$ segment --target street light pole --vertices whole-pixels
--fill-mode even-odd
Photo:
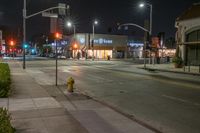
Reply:
[[[150,7],[150,37],[152,34],[152,7],[153,9],[152,4],[148,4]]]
[[[73,38],[74,44],[76,39],[75,40],[76,37],[76,27],[72,22],[68,21],[67,24],[67,26],[71,28],[73,25],[73,33],[74,31],[73,36]],[[75,58],[75,50],[73,53],[73,58]],[[73,50],[73,49],[72,48],[72,50]]]
[[[148,5],[150,8],[150,22],[149,33],[150,38],[152,34],[152,8],[153,8],[152,4],[147,3],[143,4],[145,3],[142,3],[138,6],[143,7],[145,6],[143,5]],[[145,37],[144,46],[144,67],[146,70],[146,39]]]
[[[150,33],[149,31],[150,35],[149,34],[150,38],[149,36],[150,39],[152,35],[152,7],[153,9],[152,4],[147,3],[148,6],[149,4],[150,10]],[[149,57],[150,59],[151,60],[151,58],[150,58],[151,57],[151,52],[150,50],[150,57]],[[154,56],[153,58],[153,65],[154,63]],[[149,39],[149,41],[150,41],[150,40]]]
[[[74,35],[74,43],[76,43],[76,38],[75,33],[76,35],[76,29],[75,25],[73,25]],[[75,60],[75,56],[77,55],[77,49],[75,49],[74,54],[74,58]]]
[[[93,28],[93,32],[92,45],[92,59],[94,62],[94,39],[95,25],[99,24],[98,23],[98,21],[96,19],[93,23],[92,28]]]
[[[141,30],[146,31],[144,32],[150,34],[150,30],[145,27],[143,27],[139,25],[132,23],[124,23],[126,24],[122,24],[118,26],[118,30],[119,28],[120,30],[121,26],[134,26],[141,29]],[[146,69],[146,38],[143,40],[145,40],[144,43],[144,69]],[[141,4],[140,7],[142,7]]]
[[[22,44],[23,48],[23,69],[25,69],[25,47],[24,46],[26,42],[26,0],[24,0],[24,4],[23,15],[23,46]]]
[[[73,25],[74,34],[74,38],[75,40],[76,29],[75,25]]]
[[[92,59],[94,62],[94,23],[93,25],[93,33],[92,46]]]

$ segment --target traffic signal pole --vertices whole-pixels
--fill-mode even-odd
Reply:
[[[24,4],[23,15],[23,69],[27,68],[26,67],[25,62],[25,49],[24,45],[26,42],[26,0],[24,0]]]
[[[57,82],[58,80],[57,81],[58,73],[58,64],[57,51],[57,42],[55,38],[56,51],[56,85],[57,87]]]
[[[26,0],[24,0],[23,15],[23,69],[27,68],[26,67],[25,60],[26,62],[25,53],[25,49],[24,45],[26,44],[26,19],[28,19],[32,17],[43,13],[47,11],[50,11],[56,9],[69,9],[69,7],[65,8],[67,7],[60,6],[52,7],[41,11],[27,16],[26,4]]]

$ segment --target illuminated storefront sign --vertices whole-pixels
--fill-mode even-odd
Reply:
[[[64,46],[68,44],[68,41],[64,40],[60,41],[58,41],[57,44],[59,46]],[[55,42],[54,42],[50,44],[53,46],[56,46]]]
[[[98,39],[94,39],[94,43],[97,44],[112,44],[113,42],[113,40],[109,39],[100,38]],[[85,38],[79,38],[79,42],[82,44],[85,44]],[[92,39],[89,41],[92,42]]]
[[[113,42],[113,40],[109,39],[100,38],[98,39],[94,39],[94,43],[97,44],[112,44]]]
[[[81,44],[85,44],[85,38],[80,38],[79,40]]]
[[[127,44],[130,46],[133,47],[143,47],[145,45],[142,43],[131,42]]]

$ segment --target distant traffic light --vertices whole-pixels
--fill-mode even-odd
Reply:
[[[61,39],[62,38],[62,34],[61,34],[57,32],[55,34],[55,38],[57,39]]]
[[[76,50],[77,48],[77,44],[75,42],[74,47]]]
[[[23,48],[26,49],[28,48],[28,44],[23,44]]]
[[[12,39],[9,44],[11,45],[9,46],[14,46],[14,41]]]

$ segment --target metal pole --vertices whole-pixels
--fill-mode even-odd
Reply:
[[[25,63],[25,49],[24,45],[26,42],[26,0],[24,0],[24,4],[23,15],[23,46],[22,44],[23,48],[23,69],[25,69],[26,68]]]
[[[92,58],[93,62],[94,60],[94,23],[93,26],[93,33],[92,46],[92,55],[93,53]]]
[[[74,38],[75,40],[76,29],[75,25],[73,26],[74,28]]]
[[[144,69],[146,69],[146,39],[145,37],[144,46]]]
[[[149,4],[150,8],[150,37],[152,34],[152,4]]]
[[[88,50],[88,41],[85,41],[86,50],[85,51],[85,60],[87,60]],[[85,40],[89,40],[87,39],[88,35],[86,34],[85,34]],[[87,35],[87,36],[86,37],[86,35]]]
[[[55,39],[56,49],[56,87],[57,85],[57,70],[58,72],[57,68],[58,66],[57,59],[57,41]]]
[[[150,7],[150,28],[149,35],[150,33],[149,37],[150,40],[152,35],[152,4],[148,4]],[[149,39],[149,43],[150,43],[150,41]],[[151,60],[151,55],[150,58]],[[153,59],[154,60],[154,56]],[[154,65],[154,61],[153,62]]]
[[[75,40],[75,36],[76,32],[75,34],[76,28],[75,30],[75,25],[73,25],[74,35],[73,39],[74,37],[74,44],[75,42],[76,38]],[[74,56],[73,54],[75,60],[76,52],[76,48],[74,51]]]
[[[12,48],[13,56],[13,60],[14,58],[14,48]]]

